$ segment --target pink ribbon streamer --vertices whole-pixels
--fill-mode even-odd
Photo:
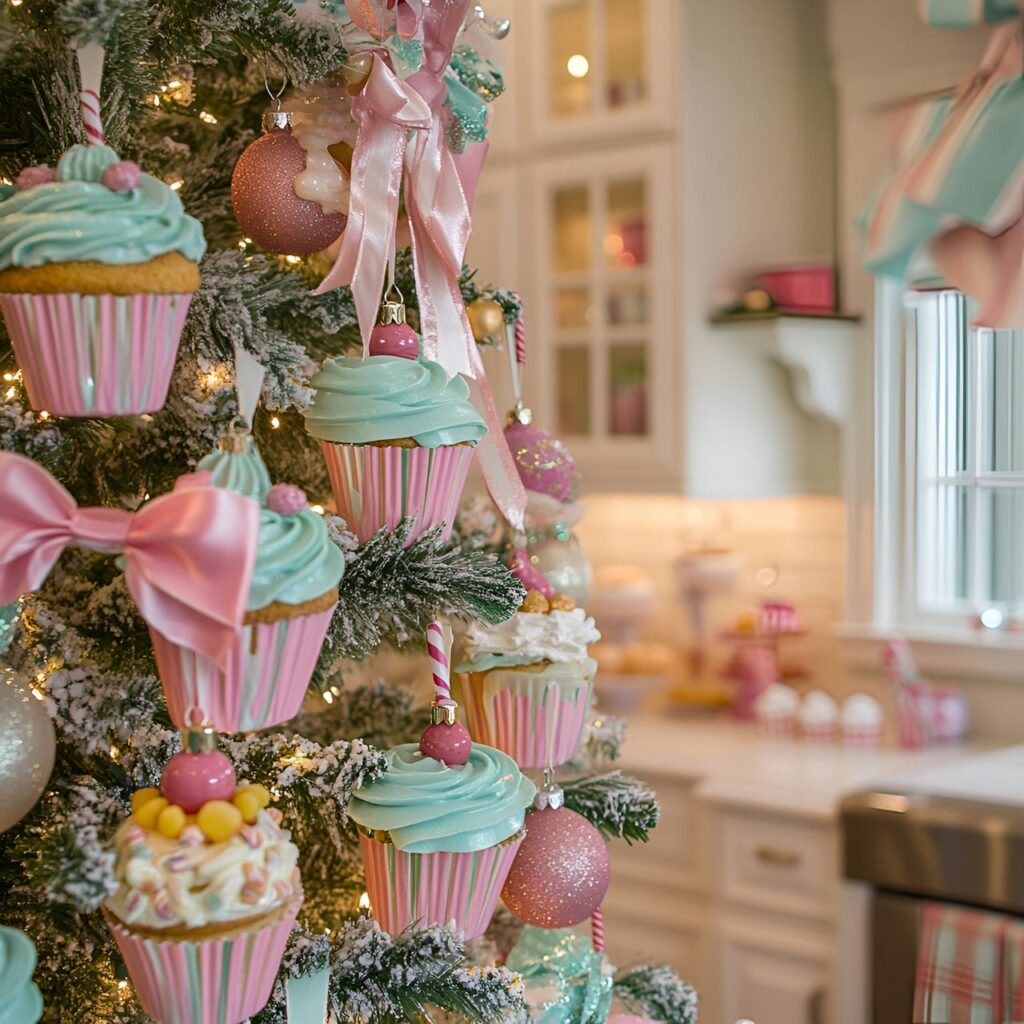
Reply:
[[[209,485],[209,473],[181,477],[174,492],[151,500],[135,513],[109,508],[80,508],[68,491],[35,461],[14,454],[0,453],[0,566],[0,603],[9,603],[41,586],[66,547],[75,546],[101,552],[124,554],[126,584],[146,622],[172,642],[204,654],[222,664],[244,617],[255,562],[259,527],[259,507],[255,501],[231,491]]]
[[[376,51],[367,85],[352,103],[353,115],[359,126],[352,167],[350,208],[346,228],[336,263],[316,290],[317,295],[350,283],[364,342],[364,353],[379,310],[388,258],[392,250],[408,131],[412,128],[427,129],[431,123],[431,111],[420,95],[393,72],[383,51]]]

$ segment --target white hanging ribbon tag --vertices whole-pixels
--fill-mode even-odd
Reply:
[[[266,370],[262,363],[236,344],[235,349],[235,367],[236,389],[239,413],[251,431],[256,407],[259,401]]]

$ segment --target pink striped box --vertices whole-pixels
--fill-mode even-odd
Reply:
[[[557,767],[571,760],[579,748],[591,703],[596,662],[589,658],[577,664],[551,664],[543,668],[513,669],[496,668],[485,672],[460,672],[464,704],[473,740],[496,748],[510,755],[523,770]]]
[[[159,1024],[241,1024],[260,1011],[269,1000],[287,940],[302,902],[301,895],[265,926],[198,941],[159,939],[142,936],[124,926],[108,911],[104,915],[121,953],[140,1003],[147,1014]]]
[[[166,399],[181,335],[192,296],[188,294],[85,295],[72,293],[48,294],[7,294],[0,295],[0,304],[10,332],[12,344],[32,407],[62,416],[91,417],[130,415],[160,411]]]
[[[410,926],[451,925],[467,939],[478,937],[486,930],[495,911],[500,894],[526,831],[504,843],[471,853],[447,853],[416,854],[399,851],[391,841],[382,842],[359,831],[360,845],[372,915],[382,928],[394,936]]]
[[[154,630],[149,630],[171,720],[178,729],[192,724],[192,711],[198,712],[201,720],[225,732],[239,732],[272,727],[295,717],[301,706],[336,604],[322,612],[269,622],[254,622],[240,628],[223,670],[204,655],[172,643]]]
[[[406,517],[415,517],[416,522],[408,543],[437,525],[443,526],[443,539],[449,537],[475,450],[469,445],[445,446],[434,448],[403,448],[395,446],[349,445],[321,441],[337,509],[361,542],[368,540],[383,526],[393,529]]]

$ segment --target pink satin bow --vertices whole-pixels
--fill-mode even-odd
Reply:
[[[349,214],[346,228],[335,264],[316,290],[317,295],[350,283],[365,347],[379,310],[388,257],[393,250],[403,166],[409,128],[427,129],[431,122],[431,111],[420,95],[396,75],[389,65],[384,51],[376,51],[367,85],[352,103],[352,113],[359,127],[352,165]]]
[[[29,459],[7,452],[0,457],[0,586],[0,603],[9,603],[40,586],[66,547],[75,546],[106,553],[124,553],[126,584],[147,624],[174,643],[198,651],[222,665],[242,622],[255,562],[259,528],[259,507],[255,501],[234,492],[209,485],[209,474],[195,474],[181,478],[173,492],[149,501],[135,513],[109,508],[79,508],[72,495],[41,466]]]

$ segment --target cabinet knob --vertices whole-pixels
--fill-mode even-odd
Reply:
[[[756,859],[761,863],[775,867],[786,868],[796,867],[801,861],[801,855],[796,851],[770,846],[759,846],[754,851]]]

